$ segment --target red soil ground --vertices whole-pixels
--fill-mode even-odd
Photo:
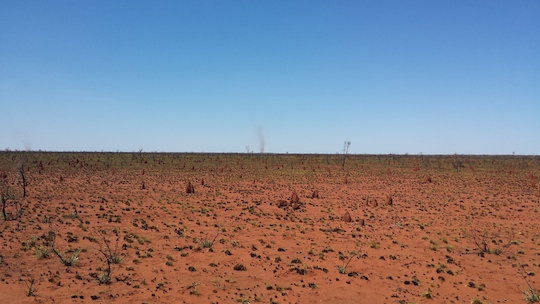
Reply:
[[[349,156],[343,165],[342,156],[197,154],[29,153],[0,153],[0,181],[6,204],[6,217],[0,220],[1,303],[392,303],[506,303],[526,303],[525,294],[529,287],[540,288],[536,274],[540,269],[540,182],[540,161],[539,157],[406,156]],[[23,199],[21,179],[16,165],[24,164],[28,196]],[[278,206],[281,199],[289,204],[293,190],[299,195],[299,206]],[[194,193],[185,193],[189,181],[194,187]],[[351,222],[343,221],[347,211],[351,217]],[[315,189],[320,197],[311,198]]]

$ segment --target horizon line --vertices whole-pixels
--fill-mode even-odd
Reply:
[[[371,153],[319,153],[315,152],[311,153],[300,153],[278,152],[198,152],[182,152],[178,151],[174,152],[156,151],[130,151],[122,151],[118,150],[114,151],[107,151],[103,150],[99,151],[92,151],[74,150],[70,151],[64,150],[65,151],[53,150],[16,150],[7,149],[3,150],[0,150],[0,154],[9,153],[97,153],[108,153],[129,154],[133,153],[150,154],[219,154],[242,155],[296,155],[327,156],[412,156],[416,157],[427,156],[471,156],[480,157],[484,156],[499,157],[513,157],[517,156],[526,157],[538,157],[538,154],[464,154],[456,153],[440,154],[408,153],[379,153],[375,154]]]

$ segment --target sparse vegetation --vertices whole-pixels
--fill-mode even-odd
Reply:
[[[494,254],[499,255],[505,252],[510,246],[514,245],[515,234],[512,230],[508,229],[496,228],[488,226],[478,228],[473,228],[468,232],[474,244],[478,254],[482,256],[485,254]]]
[[[336,301],[338,294],[326,292],[341,285],[368,294],[373,286],[390,301],[427,302],[449,299],[485,304],[496,297],[499,279],[516,291],[505,294],[508,302],[536,302],[539,294],[534,285],[540,236],[535,227],[538,185],[530,182],[540,169],[539,158],[470,157],[459,156],[463,166],[457,172],[452,165],[455,157],[347,155],[346,169],[342,167],[343,155],[203,154],[135,153],[26,153],[27,195],[24,199],[20,173],[16,169],[16,152],[0,152],[0,180],[3,184],[5,202],[0,225],[0,266],[2,270],[0,293],[10,296],[16,290],[21,299],[30,294],[40,302],[52,298],[60,302],[115,301],[120,296],[127,301],[159,301],[174,294],[175,300],[187,302],[291,302]],[[185,193],[187,181],[196,181],[197,193]],[[531,268],[516,275],[522,264]],[[455,291],[467,291],[457,300]],[[32,277],[21,273],[20,269],[28,269]],[[497,281],[484,273],[497,273]],[[283,208],[276,207],[280,199],[285,203]],[[524,287],[521,275],[531,284]]]
[[[524,299],[529,303],[540,303],[540,291],[537,290],[530,287],[525,291],[524,292]]]
[[[28,271],[21,276],[25,277],[20,279],[23,281],[27,288],[26,296],[30,297],[31,296],[35,296],[37,291],[37,288],[39,284],[39,281],[35,279],[33,275]]]
[[[338,253],[338,259],[343,262],[341,265],[336,265],[337,271],[341,274],[346,274],[348,265],[349,265],[353,258],[357,257],[359,255],[360,251],[351,251],[347,250],[345,254],[341,252]]]

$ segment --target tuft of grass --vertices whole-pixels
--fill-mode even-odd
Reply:
[[[34,250],[34,255],[39,259],[44,259],[49,257],[51,252],[51,249],[40,245],[41,246],[37,246]]]
[[[136,236],[136,238],[139,244],[143,245],[152,242],[144,236]]]
[[[422,297],[428,299],[432,299],[433,297],[432,291],[429,287],[426,291],[421,294]]]
[[[74,219],[78,218],[78,214],[75,212],[73,213],[63,214],[63,217],[66,218],[70,219]]]
[[[112,282],[110,275],[103,273],[105,274],[103,274],[99,277],[99,281],[101,284],[108,285]]]
[[[372,243],[371,241],[370,248],[376,249],[379,249],[380,247],[380,242],[374,241]]]
[[[250,299],[245,298],[241,297],[240,298],[236,298],[235,301],[238,303],[245,304],[249,304],[251,303]]]
[[[540,291],[537,290],[530,287],[524,292],[524,299],[529,303],[539,303],[540,301]]]
[[[202,238],[204,239],[200,239],[199,242],[198,242],[201,248],[212,248],[213,245],[213,241],[206,239]]]
[[[193,295],[198,296],[200,295],[200,291],[197,286],[200,284],[198,282],[194,282],[188,286],[189,291],[190,289],[190,294]]]
[[[78,257],[81,251],[80,249],[77,249],[70,254],[72,255],[68,255],[66,258],[62,259],[63,264],[66,266],[74,266],[78,264],[79,260],[79,258]]]

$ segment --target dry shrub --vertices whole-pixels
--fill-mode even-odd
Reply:
[[[291,209],[295,211],[300,209],[301,205],[298,203],[293,203],[290,205]]]
[[[468,236],[470,237],[474,245],[478,255],[483,256],[486,254],[494,254],[499,255],[504,253],[510,247],[515,244],[515,231],[512,229],[490,226],[492,225],[474,225],[470,228]]]
[[[294,203],[299,204],[300,202],[299,196],[298,195],[296,191],[293,191],[292,195],[291,193],[290,204],[292,205]]]
[[[342,215],[342,219],[344,222],[348,222],[346,223],[352,222],[352,218],[349,212],[347,210],[343,216]]]
[[[195,193],[194,187],[191,182],[188,182],[187,186],[186,187],[186,193],[189,194]]]

